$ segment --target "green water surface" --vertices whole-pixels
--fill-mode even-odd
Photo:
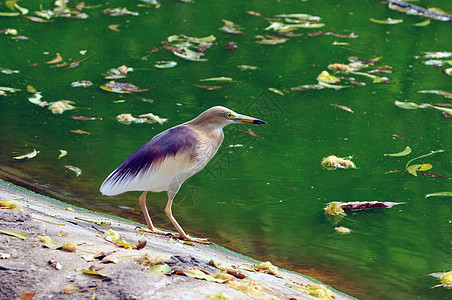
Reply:
[[[86,1],[88,19],[57,18],[48,23],[33,22],[23,17],[0,17],[0,29],[13,28],[30,40],[13,40],[10,34],[0,34],[0,67],[20,71],[12,74],[0,73],[0,86],[21,90],[0,96],[0,172],[2,178],[80,206],[144,222],[138,202],[139,193],[132,192],[112,197],[101,196],[98,189],[105,177],[136,149],[159,132],[193,118],[211,106],[224,105],[240,113],[252,115],[268,122],[266,126],[234,125],[225,128],[225,141],[215,157],[205,169],[185,183],[175,199],[174,214],[186,231],[260,260],[269,260],[277,265],[311,275],[343,292],[362,299],[449,299],[451,291],[443,288],[429,289],[440,281],[425,274],[452,270],[451,199],[446,197],[424,198],[428,193],[452,191],[451,120],[434,109],[404,110],[394,105],[394,101],[411,101],[417,103],[451,103],[451,99],[438,95],[417,92],[421,90],[441,90],[452,93],[452,78],[441,71],[447,68],[424,65],[425,58],[414,58],[428,51],[452,51],[451,23],[432,20],[428,27],[413,26],[426,19],[391,10],[381,1],[263,1],[197,1],[192,3],[162,0],[159,8],[141,1]],[[339,90],[329,89],[291,92],[292,87],[316,83],[316,77],[332,63],[347,63],[352,55],[364,61],[381,56],[379,66],[389,66],[392,73],[375,75],[389,77],[389,83],[373,83],[368,77],[352,76],[367,84]],[[263,30],[271,23],[246,11],[256,11],[269,18],[280,13],[306,13],[321,17],[324,28],[299,30],[303,35],[278,45],[257,45],[255,36],[276,33]],[[206,51],[205,62],[187,61],[162,48],[161,42],[174,33],[197,37],[216,36],[214,46]],[[336,225],[326,218],[323,209],[331,201],[390,201],[407,203],[392,208],[350,213]],[[134,94],[115,94],[100,89],[108,80],[101,74],[122,65],[133,68],[126,79],[117,79],[151,90]],[[71,100],[77,109],[58,114],[28,101],[27,84],[42,93],[42,101]],[[423,173],[441,174],[445,177],[413,176],[405,172],[384,174],[392,170],[403,170],[408,160],[435,150],[446,150],[415,162],[432,164],[433,168]],[[173,229],[163,211],[166,201],[166,193],[148,194],[148,206],[154,221],[161,228]],[[121,124],[115,119],[118,114],[129,113],[135,116],[150,112],[169,120],[162,124]],[[352,156],[357,169],[327,171],[320,166],[322,158],[333,154],[341,157]],[[233,35],[219,31],[224,19],[240,24],[245,35]],[[51,1],[23,1],[17,3],[31,11],[54,8]],[[452,4],[449,0],[422,1],[415,4],[452,12]],[[58,52],[67,63],[84,60],[76,68],[54,67],[45,63],[55,58]],[[102,9],[124,7],[140,14],[114,17],[102,14]],[[178,66],[168,69],[156,69],[153,64],[162,60],[176,61]],[[331,35],[309,36],[310,32],[332,32],[343,35],[356,34],[358,38],[348,39]],[[373,23],[369,18],[384,19],[403,19],[401,24],[389,25]],[[388,157],[383,154],[401,151],[409,145],[413,153],[402,157]],[[232,77],[234,82],[200,82],[201,78]],[[12,159],[35,149],[41,152],[34,158],[27,160]],[[71,82],[88,79],[94,83],[89,87],[71,87]],[[352,234],[342,235],[333,230],[337,225],[352,229]],[[209,91],[193,85],[221,85],[221,89]],[[78,177],[64,166],[76,166],[83,171]],[[81,121],[70,118],[81,115],[103,120]],[[238,65],[258,66],[257,70],[240,71]],[[346,105],[355,112],[350,113],[330,104]],[[237,50],[226,49],[227,42],[237,42]],[[60,148],[69,152],[65,157],[58,158]],[[82,130],[92,134],[75,134],[69,130]],[[119,24],[118,31],[108,29],[111,24]],[[0,11],[10,11],[2,0]],[[272,92],[269,88],[281,90],[285,96]],[[251,128],[259,137],[245,133]],[[70,8],[81,1],[72,1]]]

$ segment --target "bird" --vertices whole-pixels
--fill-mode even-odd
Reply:
[[[223,106],[215,106],[206,110],[192,120],[170,128],[158,134],[135,151],[105,179],[100,188],[102,194],[108,196],[118,195],[130,191],[142,191],[139,201],[148,229],[142,227],[142,231],[165,235],[171,235],[177,238],[209,245],[210,240],[205,238],[197,238],[189,236],[178,223],[172,213],[172,203],[181,186],[186,180],[202,170],[217,152],[224,138],[223,127],[235,123],[258,124],[267,124],[265,121],[237,113]],[[148,192],[161,192],[168,191],[168,201],[164,211],[166,215],[177,230],[178,234],[158,229],[153,224],[146,205],[146,196]]]

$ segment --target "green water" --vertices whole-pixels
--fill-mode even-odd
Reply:
[[[174,214],[185,230],[250,256],[310,275],[344,292],[362,299],[449,299],[451,290],[429,288],[439,281],[424,274],[452,270],[451,243],[452,239],[450,198],[425,198],[426,194],[452,190],[451,121],[435,109],[404,110],[393,105],[395,100],[422,103],[452,103],[441,95],[417,93],[421,90],[440,90],[451,92],[452,77],[442,73],[443,67],[426,66],[414,57],[428,51],[451,51],[451,22],[434,21],[424,28],[413,25],[425,19],[390,10],[382,1],[197,1],[191,4],[163,0],[160,8],[137,7],[140,1],[86,1],[86,5],[101,7],[82,10],[90,16],[85,20],[58,18],[52,23],[36,23],[21,17],[0,17],[0,28],[13,28],[31,40],[12,40],[10,35],[0,35],[0,67],[20,71],[14,74],[0,74],[0,85],[22,90],[0,96],[0,151],[1,177],[74,204],[144,222],[138,203],[139,192],[111,197],[101,196],[97,189],[106,176],[137,148],[159,132],[192,118],[211,106],[224,105],[238,112],[255,116],[269,122],[264,126],[231,125],[225,129],[225,141],[216,156],[204,170],[185,183],[175,200]],[[347,63],[350,55],[366,60],[381,56],[380,63],[391,67],[392,74],[375,74],[388,77],[390,83],[373,84],[369,78],[355,76],[367,85],[338,90],[329,89],[289,92],[292,87],[316,83],[315,77],[331,63]],[[255,35],[276,34],[265,30],[269,22],[245,12],[251,10],[270,17],[280,13],[306,13],[322,17],[325,28],[304,30],[304,35],[278,45],[255,44]],[[332,201],[375,201],[407,202],[390,209],[351,213],[338,224],[354,230],[348,235],[340,235],[323,213],[323,206]],[[163,49],[160,42],[174,34],[202,37],[216,35],[215,46],[205,51],[207,62],[186,61]],[[98,87],[108,81],[100,74],[124,64],[135,69],[124,80],[151,91],[142,93],[122,95],[103,91]],[[42,101],[72,100],[77,109],[57,115],[28,101],[27,84],[43,94]],[[433,164],[433,169],[423,173],[440,173],[446,177],[413,176],[404,172],[384,174],[390,170],[403,169],[410,159],[440,149],[446,150],[418,161]],[[156,226],[173,229],[162,211],[167,201],[165,193],[148,195],[148,205]],[[149,111],[169,120],[163,124],[121,124],[114,118],[120,113],[132,113],[135,117]],[[321,158],[333,154],[343,157],[352,155],[358,169],[327,171],[320,166]],[[76,69],[52,68],[44,62],[54,59],[59,52],[65,61],[86,59]],[[223,25],[222,18],[242,25],[245,35],[232,35],[217,30]],[[139,12],[139,16],[105,16],[100,11],[121,6]],[[308,33],[321,31],[359,35],[356,39],[323,36],[309,37]],[[436,6],[451,12],[451,1],[423,1],[416,4],[426,7]],[[174,60],[179,64],[170,70],[152,67],[159,60]],[[384,25],[370,22],[368,18],[383,19],[404,19],[402,24]],[[231,76],[233,83],[201,82],[201,78]],[[387,157],[382,154],[399,152],[409,145],[414,152],[404,157]],[[35,150],[41,151],[34,159],[18,161],[12,158]],[[30,13],[41,8],[37,1],[19,1]],[[71,81],[92,80],[92,87],[71,87]],[[210,91],[196,87],[192,84],[221,85],[222,89]],[[236,66],[245,64],[259,67],[253,71],[242,71]],[[80,121],[70,117],[80,115],[104,120]],[[77,166],[83,171],[78,178],[66,165]],[[237,50],[228,50],[224,44],[237,41]],[[330,104],[349,106],[355,113],[344,111]],[[110,24],[120,24],[118,32],[108,29]],[[84,130],[92,134],[75,134],[68,130]],[[284,97],[267,89],[275,88],[284,92]],[[67,150],[67,156],[58,159],[60,149]],[[45,1],[42,7],[52,9],[52,2]],[[251,128],[259,138],[244,133]],[[9,11],[2,0],[0,11]],[[393,134],[403,135],[404,139],[393,138]],[[349,44],[333,45],[335,41]]]

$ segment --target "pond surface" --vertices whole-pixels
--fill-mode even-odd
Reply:
[[[252,115],[268,122],[265,126],[232,125],[225,128],[225,141],[215,157],[204,170],[186,182],[176,197],[173,211],[180,224],[192,235],[211,238],[214,242],[253,257],[310,275],[346,293],[362,299],[449,299],[451,291],[441,288],[429,289],[440,281],[424,275],[452,269],[451,243],[452,239],[450,197],[424,197],[430,193],[452,191],[451,120],[433,107],[407,110],[394,105],[394,101],[421,103],[451,103],[451,99],[437,94],[418,92],[434,90],[451,91],[452,78],[442,71],[451,65],[440,67],[423,64],[430,58],[414,58],[427,52],[452,51],[451,23],[432,20],[428,26],[414,26],[426,19],[391,10],[381,1],[197,1],[193,4],[163,0],[159,8],[141,1],[115,1],[86,1],[82,11],[90,16],[86,19],[54,18],[53,22],[41,23],[21,17],[0,17],[0,29],[12,28],[30,40],[12,39],[12,32],[0,35],[0,86],[21,90],[0,96],[0,116],[2,123],[0,138],[0,177],[70,203],[144,223],[136,191],[112,197],[101,196],[98,189],[105,177],[136,149],[159,132],[193,118],[211,106],[224,105],[240,113]],[[341,84],[349,88],[295,91],[291,88],[317,83],[317,76],[332,63],[349,63],[352,56],[364,61],[380,57],[378,63],[360,71],[389,68],[391,73],[373,73],[389,82],[375,83],[366,75],[338,74],[366,84],[362,86],[343,78]],[[320,17],[324,27],[294,31],[303,35],[276,45],[256,44],[257,35],[282,36],[268,28],[270,21],[246,11],[255,11],[269,18],[281,13],[305,13]],[[214,46],[204,51],[207,61],[187,61],[162,47],[168,36],[182,34],[194,37],[215,36]],[[335,225],[326,217],[323,208],[331,201],[390,201],[407,203],[390,208],[351,212]],[[105,79],[105,72],[123,65],[135,69],[117,82],[129,82],[148,91],[129,94],[112,93],[98,88],[112,79]],[[26,90],[28,85],[41,93],[43,101],[71,100],[76,109],[57,114],[28,100],[33,94]],[[148,205],[155,224],[162,228],[173,229],[163,212],[167,194],[148,194]],[[118,114],[129,113],[136,117],[149,112],[168,119],[166,123],[122,124],[115,119]],[[330,155],[352,157],[357,169],[326,170],[321,167],[321,159]],[[387,172],[404,169],[408,160],[438,150],[446,150],[417,160],[411,164],[430,164],[434,167],[415,176],[405,172]],[[30,10],[29,15],[38,10],[55,8],[51,1],[24,1],[18,5]],[[445,0],[423,1],[416,4],[452,12],[452,2]],[[224,18],[240,25],[244,34],[233,35],[220,31]],[[113,16],[102,14],[102,10],[125,6],[140,15]],[[370,18],[381,20],[389,18],[404,20],[400,24],[388,25],[371,22]],[[153,67],[159,61],[176,61],[177,67],[162,69]],[[24,161],[12,158],[34,150],[40,151],[36,157]],[[391,157],[383,154],[401,152],[408,145],[413,151],[408,156]],[[88,87],[72,87],[70,83],[87,79],[94,84]],[[231,77],[233,82],[200,81],[204,78]],[[351,234],[338,234],[336,226],[351,228]],[[102,120],[74,120],[72,116],[98,117]],[[223,87],[215,90],[202,89],[193,84]],[[240,70],[239,65],[257,66],[257,70]],[[228,42],[236,42],[236,51],[224,47]],[[83,172],[79,175],[64,166],[75,166]],[[63,57],[60,63],[46,64],[58,56]],[[308,35],[319,32],[333,32],[337,35]],[[445,175],[441,177],[421,176],[426,173]],[[0,11],[11,11],[1,2]],[[349,107],[352,113],[331,104]],[[61,148],[68,154],[58,159]],[[91,134],[75,133],[69,130],[85,131]],[[57,66],[76,61],[81,64]],[[259,137],[248,135],[249,128]],[[80,0],[68,4],[73,8]]]

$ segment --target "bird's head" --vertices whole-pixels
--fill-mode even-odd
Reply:
[[[193,125],[202,126],[207,126],[212,125],[217,126],[221,128],[229,124],[235,123],[258,124],[266,124],[266,122],[256,118],[236,113],[230,109],[220,106],[216,106],[207,110],[202,113],[196,118],[189,122]]]

